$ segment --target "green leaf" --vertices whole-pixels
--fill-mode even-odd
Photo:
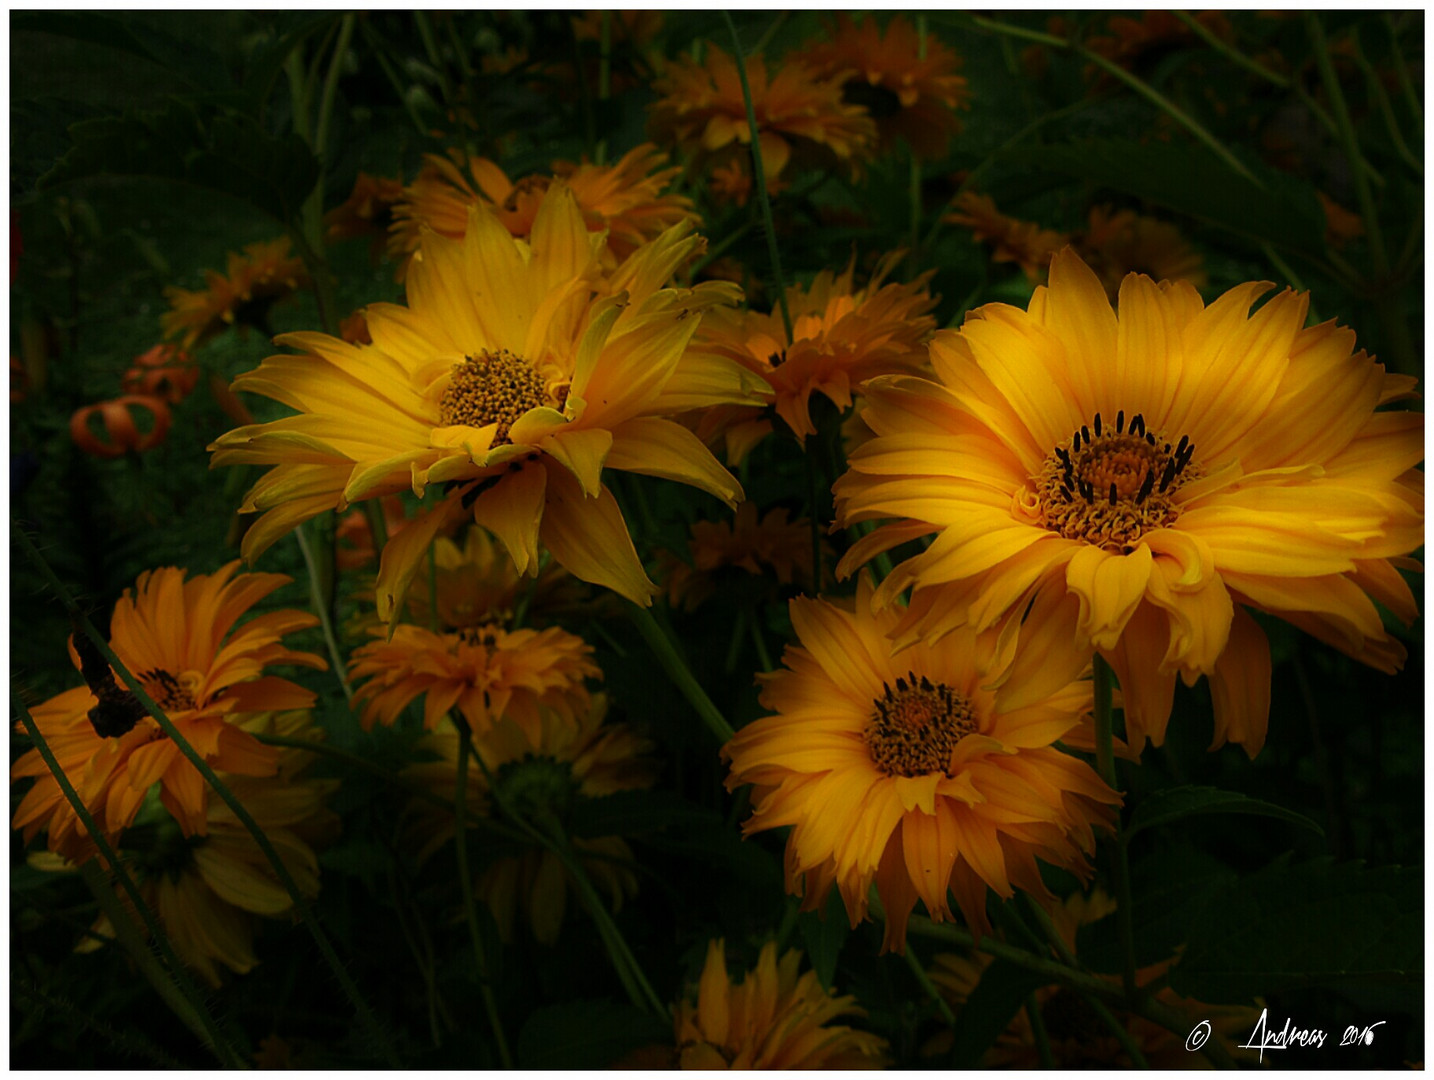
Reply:
[[[157,65],[200,90],[222,90],[231,87],[231,82],[218,55],[197,39],[182,40],[162,30],[135,20],[95,11],[82,12],[33,11],[12,13],[11,30],[49,33],[127,52]],[[178,19],[169,25],[181,27],[186,23]]]
[[[651,1044],[672,1045],[673,1031],[669,1026],[629,1005],[616,1004],[606,1000],[590,1000],[567,1003],[535,1011],[518,1036],[516,1051],[519,1067],[531,1070],[607,1069],[632,1050]]]
[[[1313,257],[1323,254],[1325,221],[1313,185],[1257,163],[1244,162],[1263,185],[1263,189],[1238,175],[1206,149],[1194,146],[1109,139],[1017,148],[1002,156],[1004,165],[1061,173],[1130,195],[1254,239]]]
[[[1127,840],[1144,829],[1169,824],[1187,817],[1208,814],[1243,814],[1273,817],[1324,836],[1320,826],[1308,818],[1279,806],[1238,793],[1210,787],[1185,786],[1156,792],[1146,798],[1136,807],[1126,831]]]
[[[803,912],[797,920],[810,961],[823,988],[831,991],[840,952],[851,930],[849,919],[838,889],[832,889],[820,911]]]
[[[1208,899],[1191,926],[1188,946],[1171,974],[1171,985],[1178,993],[1212,1003],[1247,1002],[1254,997],[1305,987],[1368,980],[1419,988],[1423,979],[1423,874],[1418,868],[1390,867],[1370,869],[1357,862],[1337,865],[1331,857],[1293,866],[1286,856],[1260,872],[1226,886]]]
[[[715,812],[687,801],[669,790],[630,790],[578,801],[573,809],[568,831],[575,837],[597,837],[613,835],[631,835],[671,827],[709,826],[722,820]]]
[[[302,139],[291,133],[281,136],[268,135],[253,119],[242,115],[224,116],[177,100],[162,112],[86,120],[70,126],[74,146],[39,182],[41,189],[98,176],[125,176],[186,182],[246,200],[285,224],[293,218],[318,179],[319,163]]]
[[[1006,1028],[1032,992],[1050,982],[1048,977],[1002,960],[995,960],[986,967],[977,985],[966,1002],[956,1013],[956,1022],[953,1028],[953,1044],[948,1061],[951,1068],[978,1068],[986,1052]]]
[[[1136,966],[1141,967],[1171,958],[1188,939],[1191,926],[1211,897],[1238,880],[1234,871],[1208,855],[1186,846],[1144,857],[1132,867],[1133,927]],[[1075,948],[1082,964],[1097,972],[1116,973],[1122,969],[1122,950],[1117,921],[1113,914],[1078,928]]]

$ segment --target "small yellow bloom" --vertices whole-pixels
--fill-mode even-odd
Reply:
[[[1066,235],[1000,213],[992,197],[967,190],[957,197],[954,210],[947,214],[942,220],[970,228],[976,241],[991,245],[994,249],[991,257],[994,262],[1016,262],[1031,282],[1041,281],[1054,254],[1070,240]]]
[[[247,245],[241,254],[229,253],[226,274],[205,271],[206,289],[195,291],[174,287],[164,289],[172,309],[161,317],[163,332],[167,338],[178,338],[182,348],[191,349],[204,343],[228,327],[236,324],[253,326],[268,335],[267,314],[271,305],[308,285],[308,275],[301,260],[289,255],[290,241],[286,236],[273,241]]]
[[[718,590],[719,572],[727,568],[739,569],[751,575],[772,574],[780,585],[810,582],[812,575],[812,546],[810,523],[806,518],[788,522],[788,511],[780,506],[769,511],[758,521],[756,503],[744,502],[738,507],[732,523],[699,521],[691,526],[691,566],[670,555],[665,560],[669,568],[665,583],[670,604],[692,611]]]

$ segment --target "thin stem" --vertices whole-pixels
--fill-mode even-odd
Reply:
[[[968,949],[973,949],[1012,963],[1050,978],[1053,982],[1109,1000],[1120,1001],[1123,997],[1120,988],[1096,976],[1091,975],[1049,958],[1035,955],[1025,950],[988,937],[978,938],[967,930],[948,923],[935,924],[925,916],[913,915],[908,925],[909,932]]]
[[[1354,46],[1354,58],[1364,75],[1369,94],[1377,103],[1388,133],[1397,153],[1418,177],[1423,178],[1424,172],[1422,161],[1412,153],[1405,141],[1394,114],[1392,104],[1377,73],[1364,54],[1356,28],[1350,30]]]
[[[817,436],[806,436],[803,444],[805,472],[808,484],[809,518],[812,553],[812,595],[817,596],[821,592],[824,576],[821,537],[821,528],[819,519],[821,490],[816,459],[817,448],[816,444]]]
[[[949,1005],[929,976],[911,944],[907,942],[903,955],[909,969],[927,997],[933,1002],[942,1018],[949,1027],[955,1027],[955,1016]]]
[[[1346,156],[1350,162],[1353,181],[1363,220],[1376,275],[1382,282],[1388,277],[1389,265],[1385,244],[1368,178],[1357,165],[1362,158],[1355,129],[1329,55],[1328,46],[1320,20],[1313,12],[1305,12],[1305,23],[1311,42],[1315,60],[1328,96]]]
[[[302,893],[268,837],[246,808],[153,700],[145,688],[122,662],[78,605],[27,535],[12,521],[12,534],[41,575],[55,592],[64,607],[161,729],[248,831],[290,897],[296,913],[306,926],[374,1044],[394,1068],[403,1067],[390,1041],[344,967]]]
[[[1217,36],[1202,23],[1185,11],[1177,10],[1172,13],[1211,48],[1232,62],[1276,86],[1283,89],[1288,89],[1291,81],[1260,64]]]
[[[749,220],[736,228],[728,231],[722,240],[708,248],[705,254],[691,266],[688,272],[688,280],[694,279],[697,274],[719,258],[749,232],[755,223]]]
[[[656,995],[607,909],[588,877],[559,823],[549,815],[546,831],[537,827],[518,814],[502,790],[482,755],[474,748],[471,752],[486,780],[490,795],[504,816],[535,842],[553,853],[563,865],[597,927],[618,976],[634,1005],[664,1020],[668,1015],[667,1008]]]
[[[793,325],[787,300],[785,281],[782,271],[770,201],[763,165],[759,130],[746,70],[746,62],[735,24],[730,13],[724,10],[723,15],[729,30],[747,116],[755,185],[766,231],[774,288],[776,293],[788,344],[793,341]]]
[[[750,624],[751,634],[761,667],[762,672],[768,672],[776,670],[764,638],[760,622],[760,616],[754,611]]]
[[[611,96],[612,11],[604,8],[600,14],[598,83],[597,96],[599,102],[607,102]],[[605,164],[607,155],[608,141],[605,136],[597,142],[594,153],[594,162],[599,165]]]
[[[692,706],[702,720],[723,745],[736,733],[699,684],[673,641],[657,622],[650,609],[631,604],[629,612],[640,633],[669,677]]]
[[[151,940],[159,952],[169,976],[190,1013],[175,1010],[187,1024],[197,1020],[202,1029],[201,1040],[212,1049],[223,1065],[244,1067],[243,1060],[225,1039],[205,1006],[203,998],[172,950],[169,940],[157,918],[145,902],[132,878],[76,791],[12,684],[11,697],[16,714],[69,803],[142,920]],[[12,523],[12,532],[28,544],[28,537]],[[81,870],[92,864],[92,860],[81,865]],[[167,1003],[174,1004],[163,992]]]
[[[334,671],[347,702],[352,703],[353,691],[349,684],[346,665],[343,660],[335,634],[328,606],[317,585],[318,578],[314,554],[302,524],[294,529],[294,535],[300,548],[310,580],[311,601],[320,621],[321,629]]]
[[[1112,848],[1112,871],[1117,897],[1117,922],[1121,941],[1123,962],[1122,979],[1127,1002],[1133,1006],[1137,1000],[1138,989],[1136,974],[1131,886],[1126,843],[1117,818],[1117,835]],[[1113,749],[1113,672],[1107,661],[1098,653],[1093,657],[1094,711],[1097,770],[1107,785],[1113,790],[1119,791]]]
[[[1399,46],[1399,33],[1390,14],[1386,13],[1382,17],[1391,40],[1391,56],[1394,68],[1409,107],[1420,130],[1420,136],[1422,141],[1422,106]]]
[[[342,17],[337,41],[323,89],[314,140],[314,149],[321,161],[326,160],[327,135],[338,82],[356,22],[356,14],[348,13]]]
[[[1026,997],[1025,1008],[1027,1013],[1042,1069],[1054,1069],[1056,1065],[1050,1044],[1048,1035],[1036,996],[1034,992]]]
[[[748,55],[760,55],[771,40],[779,28],[783,25],[790,14],[788,10],[781,10],[763,32],[761,36],[753,46]]]
[[[913,145],[908,144],[909,156],[909,238],[908,245],[910,252],[905,268],[906,281],[912,280],[919,266],[921,250],[921,221],[923,208],[922,195],[922,173],[920,160]],[[916,16],[917,48],[917,61],[925,61],[927,53],[927,18],[923,13]]]
[[[453,105],[453,92],[444,61],[438,48],[431,24],[423,11],[416,9],[413,13],[415,23],[432,66],[440,81],[440,89],[446,104]]]
[[[487,1016],[497,1044],[500,1059],[505,1070],[513,1068],[513,1061],[498,1013],[478,918],[468,857],[465,817],[467,806],[467,782],[468,760],[473,751],[471,727],[461,713],[454,711],[450,715],[459,735],[459,745],[455,793],[453,806],[456,852],[462,899],[479,978],[480,991]]]
[[[1144,1070],[1150,1068],[1135,1040],[1124,1023],[1114,1016],[1104,1003],[1091,997],[1085,1001],[1106,1025],[1125,1051],[1131,1062],[1133,1068]]]
[[[1265,185],[1211,133],[1152,86],[1107,58],[1096,53],[1077,42],[1016,26],[981,16],[970,16],[971,23],[982,29],[1034,41],[1057,48],[1073,50],[1089,63],[1100,68],[1142,96],[1186,129],[1226,163],[1232,170],[1263,190]]]
[[[386,46],[369,25],[368,20],[364,19],[358,24],[393,89],[396,97],[402,104],[420,135],[427,136],[428,131],[412,100],[406,92],[401,79],[386,55]]]
[[[388,539],[386,523],[380,500],[374,499],[364,500],[363,506],[366,519],[371,535],[371,540],[376,560],[380,560]]]

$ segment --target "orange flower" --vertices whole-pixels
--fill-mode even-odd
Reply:
[[[1114,821],[1108,805],[1120,800],[1087,765],[1051,745],[1081,727],[1092,702],[1090,682],[1068,681],[1044,689],[1020,709],[1004,710],[985,684],[996,659],[996,637],[964,630],[897,650],[891,639],[903,614],[898,607],[872,612],[872,585],[863,577],[852,612],[823,600],[795,599],[789,607],[800,644],[786,648],[782,670],[762,676],[761,704],[776,713],[742,727],[721,751],[731,764],[727,787],[752,783],[754,810],[744,834],[791,825],[786,854],[787,889],[817,910],[834,884],[839,890],[853,926],[866,917],[869,890],[874,882],[887,918],[884,950],[903,951],[908,918],[919,898],[934,921],[951,920],[950,891],[971,928],[987,933],[986,888],[1009,900],[1017,886],[1042,902],[1052,902],[1035,862],[1038,857],[1083,877],[1090,873],[1085,855],[1094,849],[1093,827]]]
[[[746,206],[753,192],[753,184],[750,160],[746,155],[734,157],[726,162],[714,165],[709,176],[708,185],[713,199],[718,205],[731,204],[740,207]],[[789,186],[783,177],[768,178],[766,188],[769,197],[774,197]]]
[[[1327,243],[1336,247],[1342,247],[1351,240],[1356,239],[1364,234],[1363,219],[1357,214],[1347,210],[1322,191],[1316,191],[1326,222],[1325,238]]]
[[[828,1026],[839,1016],[864,1016],[853,995],[839,997],[822,987],[814,970],[798,976],[802,953],[792,948],[778,962],[776,941],[764,945],[755,968],[734,984],[727,970],[724,940],[710,941],[695,1001],[684,999],[676,1005],[674,1021],[677,1048],[675,1065],[682,1069],[739,1070],[875,1069],[883,1067],[887,1043],[878,1036],[846,1026]]]
[[[843,103],[839,78],[820,79],[800,60],[787,59],[770,78],[765,59],[759,55],[746,57],[746,71],[758,128],[765,177],[769,181],[781,174],[794,154],[817,161],[830,160],[853,166],[876,146],[876,127],[862,106]],[[708,42],[702,63],[686,57],[675,60],[652,86],[661,99],[649,106],[651,130],[658,139],[678,142],[685,151],[705,157],[729,159],[750,144],[751,136],[738,70],[733,59],[714,44]]]
[[[996,262],[1016,262],[1033,283],[1043,278],[1051,257],[1070,241],[1064,234],[1000,214],[992,197],[967,191],[956,198],[954,211],[947,214],[942,221],[966,226],[972,229],[975,241],[990,244],[995,248],[991,258]]]
[[[161,444],[165,439],[171,423],[171,414],[163,398],[146,395],[128,394],[117,398],[83,407],[73,414],[70,421],[70,434],[76,445],[93,456],[104,458],[118,458],[129,452],[143,452]],[[142,433],[134,418],[133,409],[147,410],[151,418],[148,431]],[[97,414],[100,418],[107,439],[100,439],[89,422]]]
[[[843,97],[846,102],[865,106],[877,126],[882,150],[888,149],[897,138],[904,139],[918,157],[929,159],[945,157],[950,137],[962,127],[955,110],[969,107],[967,80],[956,72],[962,63],[961,57],[931,33],[922,40],[907,17],[897,14],[887,23],[884,31],[870,14],[858,24],[846,13],[838,15],[829,41],[808,44],[799,55],[823,78],[844,75]]]
[[[666,557],[671,568],[666,583],[670,604],[692,611],[717,590],[720,571],[729,567],[738,568],[753,576],[771,572],[781,585],[791,585],[795,581],[810,582],[812,575],[812,545],[809,521],[803,518],[788,522],[788,511],[781,507],[772,509],[758,522],[756,504],[750,501],[739,504],[732,523],[699,521],[691,526],[691,567],[670,555]]]
[[[374,177],[360,170],[350,194],[345,202],[331,210],[324,217],[325,239],[331,243],[355,237],[368,236],[371,240],[371,256],[375,258],[383,251],[393,214],[393,207],[404,197],[404,187],[401,178]]]
[[[163,344],[155,346],[134,359],[132,367],[125,372],[121,385],[127,393],[161,398],[170,404],[179,404],[193,391],[199,379],[200,371],[192,355],[172,345]]]
[[[183,348],[191,349],[207,341],[229,326],[237,324],[252,326],[268,336],[267,313],[272,304],[307,285],[307,273],[301,260],[288,255],[290,241],[287,236],[271,241],[247,245],[241,254],[229,253],[226,275],[205,270],[206,288],[198,292],[170,286],[164,290],[172,308],[161,319],[165,337],[178,338]]]
[[[1144,56],[1170,47],[1200,43],[1200,38],[1170,10],[1144,11],[1138,19],[1123,15],[1113,15],[1108,20],[1109,35],[1090,36],[1086,44],[1092,51],[1126,68],[1132,68]],[[1226,17],[1218,11],[1211,10],[1197,13],[1195,19],[1217,37],[1226,41],[1234,40],[1234,30]],[[1088,77],[1100,70],[1089,64],[1086,69]],[[1102,80],[1111,78],[1102,72]]]
[[[1135,272],[1146,274],[1155,280],[1183,280],[1198,288],[1204,287],[1208,281],[1201,254],[1193,248],[1174,225],[1127,210],[1116,211],[1108,207],[1093,207],[1089,212],[1088,229],[1077,241],[1080,252],[1087,263],[1100,277],[1112,302],[1118,298],[1120,287],[1128,273]]]
[[[164,568],[140,574],[133,592],[127,589],[112,613],[110,646],[198,753],[215,769],[246,776],[273,776],[280,755],[240,728],[248,713],[310,707],[316,695],[285,679],[264,673],[269,666],[286,664],[325,669],[322,658],[282,646],[283,635],[318,624],[314,615],[292,610],[271,611],[232,629],[247,609],[292,579],[278,574],[238,574],[237,559],[211,575],[186,576],[184,569]],[[201,776],[150,716],[132,712],[133,727],[109,738],[98,734],[91,716],[101,701],[87,684],[64,692],[31,710],[34,719],[83,802],[107,835],[116,836],[131,823],[152,784],[160,783],[160,797],[185,836],[204,835],[208,789]],[[79,862],[94,853],[87,834],[36,749],[16,761],[11,778],[38,777],[16,811],[12,827],[23,830],[27,843],[42,829],[48,830],[50,849]],[[70,657],[78,670],[83,663],[73,643]],[[85,663],[87,682],[103,677]]]
[[[466,233],[469,208],[479,203],[492,207],[503,224],[514,237],[528,237],[539,209],[553,180],[561,178],[572,193],[591,232],[607,230],[609,250],[620,260],[673,225],[696,218],[689,198],[661,192],[682,170],[667,165],[667,156],[650,144],[643,144],[609,166],[553,162],[553,175],[531,175],[513,183],[495,163],[477,156],[468,159],[466,176],[459,159],[426,154],[426,165],[395,207],[389,240],[389,254],[401,262],[401,272],[418,247],[421,229],[425,225],[448,238],[461,239]]]
[[[854,260],[841,275],[822,270],[809,287],[791,286],[786,293],[793,324],[792,339],[789,343],[780,312],[714,311],[698,331],[697,346],[741,364],[768,382],[777,413],[799,438],[816,433],[809,411],[810,396],[818,391],[843,410],[852,405],[852,389],[876,375],[919,371],[925,364],[924,340],[936,326],[929,313],[937,302],[926,291],[929,273],[908,284],[883,283],[901,256],[895,252],[882,258],[866,288],[854,288]],[[750,419],[752,412],[714,412],[701,431],[705,438],[711,438],[720,427]]]
[[[356,650],[349,670],[352,680],[369,679],[355,690],[354,702],[363,704],[361,722],[366,731],[376,722],[391,726],[414,698],[424,696],[424,726],[432,731],[451,708],[459,710],[475,733],[485,732],[503,715],[533,732],[541,729],[540,709],[549,710],[572,723],[587,706],[590,696],[585,684],[587,678],[601,678],[601,671],[591,660],[592,649],[582,639],[559,628],[507,630],[490,624],[442,634],[412,625],[398,625],[391,640],[375,641]],[[373,630],[375,636],[384,637],[384,629]]]

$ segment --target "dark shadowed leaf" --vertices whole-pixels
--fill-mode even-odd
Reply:
[[[1186,786],[1154,792],[1136,807],[1126,832],[1127,839],[1146,828],[1170,824],[1188,817],[1209,814],[1241,814],[1273,817],[1312,831],[1322,836],[1323,832],[1319,825],[1304,816],[1279,806],[1238,793],[1210,787]]]
[[[1011,963],[996,959],[985,968],[977,985],[965,1004],[956,1011],[956,1023],[953,1029],[953,1043],[949,1063],[952,1068],[975,1068],[1033,991],[1049,983],[1048,977]]]
[[[598,1000],[573,1002],[539,1010],[532,1015],[520,1033],[517,1042],[517,1060],[520,1067],[526,1069],[607,1069],[626,1054],[642,1046],[672,1042],[672,1028],[631,1006]]]
[[[841,949],[850,933],[850,922],[838,889],[832,889],[821,911],[804,912],[799,917],[798,922],[810,961],[824,989],[831,990]]]

